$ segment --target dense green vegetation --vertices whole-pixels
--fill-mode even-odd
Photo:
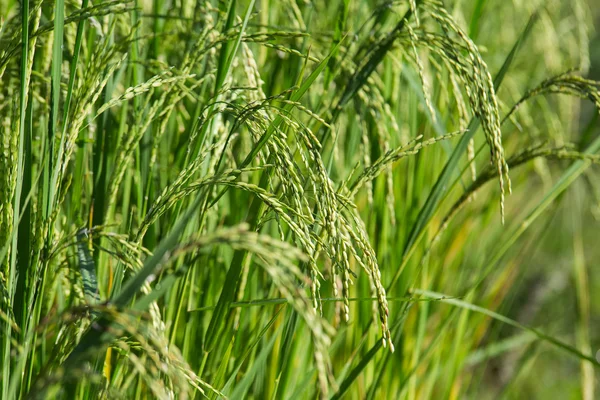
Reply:
[[[600,70],[600,45],[594,37],[592,0],[499,1],[249,0],[0,1],[0,398],[181,398],[332,399],[593,398],[597,394],[600,309],[597,236],[600,214],[599,154]]]

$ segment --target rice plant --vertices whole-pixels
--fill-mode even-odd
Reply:
[[[428,399],[552,397],[596,398],[600,343],[596,236],[600,206],[599,170],[600,44],[593,27],[600,17],[591,0],[502,1],[418,0],[407,1],[135,0],[87,1],[0,1],[0,299],[1,399],[32,398]]]

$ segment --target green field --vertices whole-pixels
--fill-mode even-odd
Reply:
[[[595,0],[400,0],[112,0],[106,1],[0,0],[0,399],[529,399],[596,399],[600,394],[600,37],[600,13]]]

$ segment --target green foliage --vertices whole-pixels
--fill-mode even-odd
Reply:
[[[519,397],[518,393],[594,399],[599,363],[593,351],[598,348],[595,265],[600,254],[594,245],[599,216],[600,84],[594,79],[591,2],[554,0],[526,2],[474,1],[191,1],[17,2],[5,0],[0,5],[0,250],[1,398],[307,398],[398,399]],[[547,392],[535,384],[547,378],[545,370],[559,371],[565,385]]]

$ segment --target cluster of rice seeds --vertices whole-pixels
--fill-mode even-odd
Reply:
[[[305,257],[292,247],[284,243],[278,242],[266,236],[256,235],[252,243],[253,247],[259,242],[264,248],[260,252],[261,263],[282,293],[306,322],[311,332],[314,342],[314,355],[318,373],[321,392],[327,394],[328,388],[334,385],[334,380],[330,377],[331,371],[328,348],[330,341],[329,337],[334,334],[333,329],[323,320],[319,316],[314,308],[310,307],[310,303],[298,287],[294,279],[304,280],[304,274],[296,267],[294,259],[305,259]],[[285,267],[284,269],[275,267],[279,265]],[[287,255],[282,259],[281,254]]]
[[[316,215],[325,233],[329,238],[325,245],[324,249],[334,263],[332,266],[332,284],[335,291],[338,272],[348,267],[345,259],[347,251],[346,250],[351,244],[345,243],[345,238],[341,236],[337,227],[340,217],[338,210],[338,205],[332,182],[329,177],[326,169],[321,158],[319,150],[314,146],[308,149],[308,158],[312,163],[312,168],[308,170],[308,180],[314,182],[313,188],[315,196]]]
[[[117,166],[113,172],[113,178],[109,198],[114,200],[132,154],[138,142],[153,121],[160,118],[159,129],[153,137],[153,145],[151,155],[151,161],[156,159],[160,140],[166,129],[166,125],[177,100],[183,97],[186,89],[183,83],[194,75],[185,73],[190,69],[186,67],[181,75],[173,76],[165,81],[166,86],[159,97],[153,103],[151,107],[149,104],[155,89],[151,89],[142,108],[148,110],[147,113],[141,112],[136,113],[137,126],[142,128],[137,128],[133,134],[123,137],[122,151],[118,155],[118,161]],[[176,179],[175,184],[163,189],[163,194],[156,200],[155,205],[163,197],[166,191],[172,190],[185,183],[199,168],[204,160],[203,155],[207,155],[217,147],[209,146],[206,151],[200,154],[195,159],[191,160],[187,167],[182,170]],[[138,238],[140,241],[148,226],[138,232]],[[145,222],[151,217],[148,213],[145,218]],[[109,204],[113,204],[112,200]]]
[[[177,71],[175,68],[164,65],[161,69],[170,68],[177,76],[191,78],[196,75],[191,72],[206,57],[211,64],[216,54],[215,44],[210,42],[216,40],[219,36],[219,32],[214,26],[214,20],[211,14],[208,10],[203,10],[207,12],[200,13],[203,19],[203,29],[200,33],[190,52],[186,52],[180,67]],[[203,76],[189,88],[182,85],[178,90],[169,86],[165,92],[169,92],[169,98],[164,102],[164,108],[159,115],[162,120],[160,127],[158,130],[159,139],[164,133],[169,117],[175,106],[186,94],[193,94],[190,90],[211,83],[214,79],[214,74],[209,65],[204,72]],[[153,147],[156,148],[161,140],[155,140]],[[153,148],[153,155],[156,152]]]
[[[36,293],[42,283],[43,273],[46,265],[40,261],[45,244],[45,239],[47,238],[48,226],[44,221],[43,213],[37,211],[34,202],[32,209],[33,209],[32,218],[33,224],[31,234],[32,241],[31,248],[30,265],[34,266],[31,276],[31,295],[29,301],[29,309],[33,309],[33,303],[35,298],[32,293]],[[30,313],[28,317],[28,324],[33,321],[33,313]]]
[[[364,169],[351,185],[348,183],[340,189],[340,193],[347,195],[350,199],[355,196],[359,189],[378,176],[389,167],[389,165],[407,156],[417,154],[423,148],[444,140],[448,140],[463,133],[461,130],[444,135],[425,140],[421,140],[423,135],[418,136],[406,144],[396,149],[389,150],[378,159],[370,166]]]
[[[296,151],[304,167],[305,178],[315,195],[314,204],[318,223],[324,228],[322,235],[329,239],[322,239],[317,235],[311,233],[312,216],[303,212],[307,207],[303,189],[296,172],[297,166],[293,161],[285,134],[279,128],[267,147],[268,153],[272,155],[270,159],[275,166],[274,171],[282,185],[283,197],[279,200],[258,187],[238,182],[222,182],[253,192],[278,215],[279,219],[288,225],[301,246],[309,255],[309,262],[313,303],[316,309],[321,310],[319,291],[321,274],[316,264],[316,258],[319,251],[324,251],[332,261],[331,276],[335,297],[338,293],[338,279],[341,283],[345,319],[349,319],[349,287],[351,280],[350,258],[355,257],[368,273],[378,300],[380,318],[385,344],[391,343],[387,321],[387,303],[374,253],[364,232],[358,236],[350,232],[350,225],[339,211],[341,206],[320,154],[320,144],[306,125],[299,125],[296,121],[285,115],[281,115],[286,123],[295,133],[297,146]],[[382,97],[379,93],[377,106],[372,108],[384,110]],[[280,200],[288,198],[292,203],[288,208]],[[383,146],[386,142],[386,138],[379,134]],[[300,193],[299,204],[293,201]],[[319,118],[311,113],[305,113],[312,118]],[[290,212],[296,214],[293,221]],[[368,258],[363,262],[362,257]],[[315,238],[318,245],[314,245]]]
[[[350,238],[355,245],[348,248],[357,262],[365,271],[369,276],[373,294],[377,299],[379,320],[382,333],[382,342],[384,347],[389,346],[390,351],[394,353],[394,347],[392,340],[388,322],[389,313],[386,292],[381,281],[381,276],[375,252],[370,244],[364,223],[357,214],[356,210],[352,210],[347,213],[349,215],[350,221],[345,218],[340,218],[340,236]],[[357,251],[357,248],[362,254],[362,258]]]
[[[199,155],[194,159],[183,169],[179,173],[173,182],[163,188],[150,207],[139,227],[133,240],[140,243],[148,228],[162,215],[173,206],[178,201],[197,190],[201,187],[215,182],[216,179],[234,179],[242,173],[256,171],[256,168],[248,168],[240,170],[225,170],[217,176],[205,176],[195,181],[190,183],[190,179],[199,172],[208,154],[215,150],[219,144],[214,145],[203,148]]]
[[[311,177],[306,179],[311,190],[315,197],[315,205],[316,215],[323,215],[323,206],[318,198],[320,188],[319,187],[315,172],[311,169],[311,161],[319,155],[320,144],[311,132],[302,128],[297,133],[296,137],[298,142],[298,153],[307,175]],[[322,314],[322,305],[320,293],[321,280],[323,276],[316,262],[319,253],[322,251],[328,252],[328,246],[318,235],[314,234],[312,238],[318,241],[312,253],[309,253],[309,275],[311,279],[311,291],[313,302],[313,307]],[[313,215],[309,208],[309,215]]]
[[[204,389],[208,389],[216,394],[221,395],[220,393],[197,377],[174,346],[169,346],[168,339],[158,330],[138,315],[120,312],[110,307],[98,306],[94,309],[102,312],[104,316],[112,320],[111,333],[116,338],[110,346],[125,357],[116,357],[115,380],[110,383],[114,387],[118,387],[122,395],[126,393],[130,385],[136,382],[145,382],[154,395],[160,398],[173,398],[175,390],[181,398],[188,398],[192,393],[193,388],[205,394]],[[57,344],[62,343],[64,357],[70,353],[69,347],[71,347],[73,334],[63,330],[76,323],[80,323],[81,317],[67,313],[63,318],[71,317],[71,324],[61,323],[62,328],[57,340]],[[72,377],[81,373],[89,374],[89,367],[84,363],[72,367],[65,371],[56,371],[66,378]]]
[[[468,126],[469,120],[468,112],[464,98],[458,82],[454,74],[449,74],[449,78],[452,85],[452,91],[456,104],[459,120],[458,122],[459,130],[466,130]],[[469,141],[467,149],[467,156],[471,173],[472,180],[475,181],[477,177],[477,170],[475,160],[475,141],[473,137]]]
[[[297,166],[293,160],[291,150],[287,143],[287,135],[281,130],[277,129],[277,134],[273,135],[272,139],[267,146],[270,157],[274,165],[274,172],[280,182],[282,191],[284,197],[288,198],[291,203],[292,208],[303,211],[308,209],[308,205],[304,196],[304,192]]]
[[[333,240],[335,248],[337,248],[336,253],[335,265],[336,273],[341,279],[344,319],[346,322],[350,319],[349,296],[349,286],[351,283],[350,274],[351,270],[350,267],[351,241],[349,236],[338,223],[338,237],[334,238]],[[334,291],[334,297],[338,298],[338,283],[336,279],[332,283]]]
[[[270,41],[286,39],[290,40],[307,38],[309,36],[307,33],[296,31],[267,31],[258,33],[244,34],[242,37],[242,41],[246,43],[255,43],[266,48],[276,50],[281,55],[286,54],[309,60],[313,62],[320,62],[319,58],[309,54],[305,54],[293,48],[277,43],[273,43]]]
[[[114,345],[127,353],[126,361],[137,371],[139,377],[144,380],[158,398],[174,398],[174,391],[177,390],[177,395],[183,398],[187,398],[192,395],[192,388],[199,389],[204,395],[204,390],[198,385],[199,379],[189,367],[175,346],[169,346],[168,339],[163,335],[161,330],[157,330],[142,320],[142,323],[137,322],[135,316],[117,313],[114,320],[121,326],[125,327],[128,331],[124,333],[131,337],[132,344],[143,349],[143,357],[138,358],[135,352],[131,351],[131,344],[122,340],[115,341]]]
[[[116,102],[129,100],[138,95],[148,91],[152,88],[157,90],[162,89],[161,97],[150,110],[155,114],[159,112],[155,119],[159,120],[159,125],[153,135],[152,148],[150,156],[149,165],[152,166],[156,165],[157,156],[162,137],[166,131],[168,121],[175,107],[185,94],[186,90],[185,82],[194,78],[196,74],[185,74],[180,72],[176,75],[172,75],[173,71],[162,71],[160,75],[156,75],[145,82],[135,87],[130,87],[118,98],[112,101]],[[213,76],[207,74],[193,86],[199,86],[203,84],[205,80]],[[102,113],[99,110],[98,114]]]
[[[341,282],[344,305],[344,319],[349,320],[349,285],[352,283],[350,277],[352,273],[350,266],[350,260],[353,256],[357,261],[368,273],[370,280],[374,287],[379,306],[380,319],[385,342],[391,344],[391,339],[387,322],[387,302],[381,281],[375,253],[370,244],[363,226],[361,225],[362,232],[357,235],[344,216],[339,210],[344,208],[344,204],[340,204],[321,159],[316,149],[311,149],[312,154],[313,168],[309,170],[309,180],[317,182],[316,201],[317,213],[320,217],[320,222],[329,238],[327,242],[326,252],[332,260],[332,284],[334,292],[334,296],[338,296],[338,278]],[[356,247],[361,251],[362,257],[358,253]]]
[[[311,209],[303,184],[299,174],[300,168],[295,162],[283,130],[278,129],[267,146],[270,159],[274,165],[274,171],[281,185],[283,197],[289,199],[291,206],[300,215],[296,218],[295,225],[290,226],[296,238],[300,243],[308,255],[308,273],[311,278],[310,285],[314,309],[321,311],[322,307],[319,295],[321,274],[316,262],[316,257],[320,247],[319,240],[315,241],[311,226],[315,222],[312,216]],[[296,151],[306,171],[312,171],[311,166],[315,161],[315,157],[319,157],[320,144],[308,127],[295,120],[289,115],[280,113],[287,126],[295,132],[296,146]],[[261,87],[262,81],[252,53],[247,46],[243,44],[243,53],[246,60],[244,64],[246,75],[250,86],[256,86],[257,90],[249,95],[255,102],[265,98]],[[328,126],[326,122],[318,116],[298,103],[292,103],[296,109],[324,125]],[[319,193],[319,183],[311,178],[310,182],[314,193]],[[267,112],[261,108],[257,113],[265,118]],[[280,215],[275,209],[278,219],[286,220],[286,216]],[[282,100],[282,104],[291,104],[286,100]],[[317,200],[317,208],[320,202]]]
[[[469,122],[470,117],[468,112],[467,105],[462,92],[458,78],[455,74],[449,73],[448,75],[448,79],[451,85],[451,89],[446,90],[447,93],[451,93],[452,98],[456,103],[456,107],[458,115],[458,124],[459,130],[463,130],[467,129]],[[432,65],[438,65],[437,61],[436,63],[432,63]],[[443,67],[439,66],[440,70]]]
[[[294,161],[291,149],[287,143],[288,139],[283,129],[276,128],[274,134],[263,150],[263,157],[268,160],[273,166],[272,170],[279,182],[282,193],[281,200],[289,202],[291,208],[309,222],[303,224],[299,219],[298,221],[301,225],[296,228],[295,234],[302,232],[303,239],[300,240],[306,245],[311,246],[310,235],[308,228],[308,224],[312,223],[312,219],[306,211],[309,209],[308,204],[304,196],[304,191],[302,187],[297,165]],[[264,132],[271,121],[271,117],[268,116],[265,108],[261,107],[252,122],[247,125],[251,126],[250,131],[255,132],[257,139],[261,132]],[[282,115],[287,125],[290,129],[294,129],[298,125],[287,116]]]
[[[10,61],[20,62],[19,58],[14,56],[20,55],[21,45],[21,24],[19,19],[15,18],[9,23],[2,27],[5,31],[3,37],[0,41],[0,79],[2,79],[7,66]],[[17,76],[14,72],[19,71],[19,68],[12,68],[13,74],[3,79],[4,84],[0,91],[0,100],[0,110],[10,104],[5,100],[13,96],[5,97],[8,93],[3,90],[12,91],[20,82],[20,74]],[[30,35],[28,43],[28,58],[26,63],[25,82],[26,92],[29,96],[30,84],[34,56],[36,52],[37,35]],[[41,15],[41,2],[37,3],[30,12],[29,18],[31,31],[36,31],[39,27]],[[3,38],[8,36],[8,40]]]
[[[256,88],[255,93],[249,93],[248,95],[253,101],[257,101],[265,99],[266,97],[262,88],[264,82],[261,77],[260,72],[253,53],[245,42],[242,42],[241,46],[243,58],[244,58],[243,66],[246,78],[250,87]],[[262,109],[260,112],[264,112]]]
[[[203,151],[202,146],[214,146],[217,157],[208,157],[209,161],[203,170],[204,174],[216,174],[218,168],[222,167],[221,162],[236,159],[225,155],[231,155],[232,147],[227,147],[234,138],[238,137],[238,133],[232,131],[233,128],[238,129],[244,125],[257,141],[262,131],[266,129],[271,121],[264,109],[266,102],[260,88],[249,77],[250,85],[239,87],[232,86],[237,82],[231,73],[226,77],[222,87],[202,113],[200,127],[204,127],[210,122],[210,129],[202,140],[200,151]],[[221,42],[224,37],[237,37],[234,31],[229,32],[224,36],[217,36],[218,32],[209,32],[208,37],[216,37],[214,41],[205,46],[205,50],[197,54],[197,58],[203,55],[207,56],[207,64],[209,69],[216,61],[214,49],[210,50],[210,45],[215,46]],[[236,123],[231,127],[228,122],[223,122],[220,113],[229,112],[235,115]],[[192,132],[190,140],[194,144],[201,129],[199,128]],[[243,67],[247,75],[252,66],[256,67],[255,63],[245,62]],[[239,64],[239,55],[233,61],[232,65],[235,69]],[[242,48],[250,54],[249,48],[242,42]],[[213,186],[216,195],[217,188]],[[216,207],[211,210],[216,213]],[[257,91],[260,95],[256,96]]]
[[[8,290],[8,283],[4,273],[0,267],[0,320],[6,323],[14,324],[13,310],[10,303],[10,294]],[[15,329],[15,327],[12,328]],[[17,329],[18,332],[18,326]]]
[[[310,216],[310,207],[308,201],[305,196],[300,176],[298,175],[299,169],[293,158],[292,150],[288,144],[287,136],[283,130],[277,129],[271,140],[267,145],[268,151],[275,167],[274,170],[281,183],[281,187],[285,197],[289,198],[292,203],[293,208]],[[257,90],[248,93],[248,97],[254,102],[266,100],[262,87],[263,82],[260,76],[256,62],[252,53],[247,45],[243,42],[242,47],[242,52],[245,60],[244,65],[244,70],[250,87],[255,87]],[[289,115],[283,113],[279,113],[280,117],[284,120],[288,128],[293,131],[298,131],[303,130],[303,126]],[[266,109],[261,107],[257,111],[258,116],[265,122],[270,123],[272,119],[268,117]],[[306,113],[313,118],[318,119],[317,116],[298,103],[293,103],[297,109]],[[282,104],[287,104],[291,102],[285,100],[281,100]],[[309,233],[308,226],[305,233]]]
[[[439,55],[450,68],[451,72],[456,73],[462,82],[473,113],[481,122],[491,154],[491,161],[495,165],[500,185],[501,196],[500,203],[502,220],[504,220],[504,199],[505,191],[511,192],[510,179],[508,175],[508,166],[505,161],[502,143],[497,101],[491,76],[476,46],[454,21],[445,9],[442,4],[436,1],[427,1],[421,6],[433,20],[443,29],[445,35],[438,35],[420,30],[414,30],[418,45],[427,47],[434,53]],[[453,39],[450,35],[455,35],[458,39]],[[414,37],[408,40],[414,42]]]
[[[270,209],[274,211],[277,215],[289,228],[294,234],[302,248],[314,251],[315,244],[312,242],[310,234],[306,231],[305,227],[309,225],[313,221],[308,217],[300,213],[294,208],[285,204],[274,194],[270,193],[256,185],[239,181],[228,180],[215,182],[253,193],[258,198]]]
[[[513,106],[504,119],[508,119],[519,108],[527,101],[533,97],[545,94],[563,94],[591,100],[600,113],[600,84],[599,82],[583,78],[574,74],[571,70],[543,81],[541,84],[525,93],[521,99]]]
[[[416,45],[418,41],[414,31],[409,24],[406,28],[411,46],[416,67],[419,77],[426,106],[434,125],[436,121],[436,114],[429,93],[430,92],[429,85],[425,76],[425,70]]]
[[[152,88],[158,88],[164,85],[191,78],[195,76],[194,74],[189,75],[169,76],[171,71],[163,71],[163,72],[150,78],[146,81],[136,86],[127,88],[124,93],[117,97],[112,99],[100,107],[96,113],[96,118],[106,110],[122,103],[123,102],[128,101],[141,94],[147,92]],[[172,104],[170,109],[172,109]]]

